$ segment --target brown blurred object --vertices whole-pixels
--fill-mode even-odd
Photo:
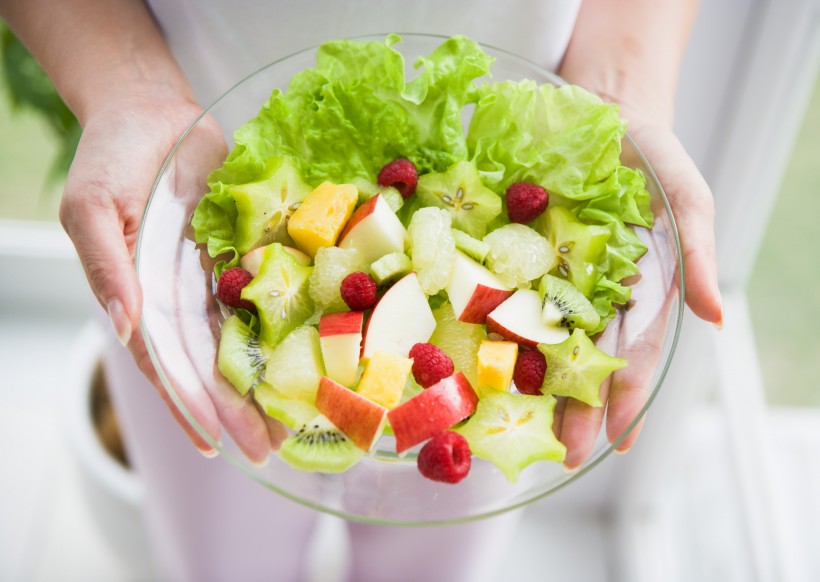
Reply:
[[[96,435],[106,451],[124,467],[131,468],[120,430],[118,421],[110,399],[105,377],[101,364],[98,364],[93,374],[90,399],[91,414]]]

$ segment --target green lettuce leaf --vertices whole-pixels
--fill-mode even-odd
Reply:
[[[617,106],[603,103],[598,97],[576,86],[538,85],[532,81],[506,82],[481,85],[479,98],[470,124],[467,140],[473,159],[491,190],[502,191],[516,181],[530,181],[541,185],[551,192],[568,199],[581,200],[595,195],[584,187],[606,179],[620,166],[620,142],[625,133],[625,121],[619,117]]]

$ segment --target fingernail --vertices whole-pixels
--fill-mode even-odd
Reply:
[[[115,298],[108,303],[107,310],[112,326],[119,341],[124,347],[128,345],[132,332],[132,328],[131,323],[120,300]]]
[[[580,468],[580,466],[572,467],[570,467],[565,464],[562,464],[565,473],[571,475],[577,473]]]
[[[206,458],[210,459],[214,458],[218,455],[218,451],[215,449],[209,449],[205,450],[196,448],[200,454]]]
[[[250,461],[252,465],[256,468],[262,469],[268,465],[270,457],[270,455],[266,455],[263,459],[259,460],[254,460]]]
[[[625,449],[617,449],[619,448],[614,449],[614,453],[620,455],[624,455],[628,453],[631,447],[629,447]]]

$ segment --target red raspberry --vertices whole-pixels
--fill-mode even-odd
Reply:
[[[443,379],[448,377],[454,373],[454,365],[451,359],[445,352],[435,345],[428,343],[416,343],[411,349],[408,356],[413,359],[412,371],[414,378],[419,385],[425,388],[429,388]]]
[[[537,185],[526,182],[518,182],[509,186],[506,192],[506,198],[508,215],[511,222],[525,224],[530,222],[538,217],[546,210],[549,200],[549,194],[545,189]]]
[[[220,301],[227,306],[255,311],[256,308],[254,304],[241,298],[241,290],[252,280],[253,276],[247,271],[239,267],[234,267],[223,272],[217,284],[217,296]]]
[[[540,351],[534,350],[520,352],[515,365],[513,377],[514,382],[518,391],[524,394],[535,395],[542,395],[541,389],[546,371],[547,367],[545,357]]]
[[[461,435],[453,431],[449,431],[434,437],[423,446],[417,458],[418,469],[423,476],[432,480],[447,483],[457,483],[468,475],[471,465],[471,452],[467,440]]]
[[[340,291],[342,298],[351,310],[356,311],[363,311],[371,308],[375,306],[377,298],[377,286],[374,280],[370,276],[363,272],[354,272],[345,277],[340,286]]]
[[[386,187],[393,187],[397,189],[405,199],[414,194],[418,180],[418,173],[416,168],[412,162],[404,158],[399,158],[389,163],[382,168],[378,175],[377,181],[379,185]]]

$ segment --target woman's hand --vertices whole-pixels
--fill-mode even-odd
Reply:
[[[157,388],[173,415],[200,451],[209,456],[214,450],[182,416],[162,386],[147,353],[140,334],[136,332],[142,310],[142,294],[134,267],[136,238],[151,186],[164,160],[180,136],[201,112],[201,108],[189,99],[157,99],[148,92],[137,92],[89,115],[67,182],[59,216],[65,229],[74,243],[92,289],[100,303],[107,311],[120,342],[128,346],[140,368]],[[269,425],[250,399],[241,398],[230,386],[224,384],[177,392],[185,406],[214,442],[219,442],[222,426],[226,429],[251,461],[263,463],[281,435],[277,426]],[[225,150],[224,138],[216,123],[206,118],[197,125],[197,131],[188,137],[202,144],[196,159],[187,160],[186,176],[204,183],[204,176],[224,158]]]
[[[697,9],[697,0],[662,2],[655,0],[584,0],[572,38],[559,73],[567,81],[581,86],[618,105],[628,124],[627,131],[654,170],[669,200],[679,232],[683,253],[687,306],[702,319],[721,327],[723,319],[716,267],[713,200],[710,188],[672,131],[674,102],[680,65]],[[638,335],[634,329],[621,329],[622,320],[614,320],[598,343],[630,360],[627,367],[614,373],[601,387],[602,399],[608,399],[606,408],[593,408],[571,399],[560,400],[555,423],[556,433],[568,449],[565,465],[570,469],[578,468],[589,455],[606,416],[606,432],[610,442],[616,442],[635,420],[650,395],[652,377],[660,355],[673,296],[669,293],[663,302],[639,307],[652,311],[651,324]],[[624,453],[634,444],[642,423],[642,419],[618,444],[617,450]],[[643,262],[641,285],[648,284]]]

